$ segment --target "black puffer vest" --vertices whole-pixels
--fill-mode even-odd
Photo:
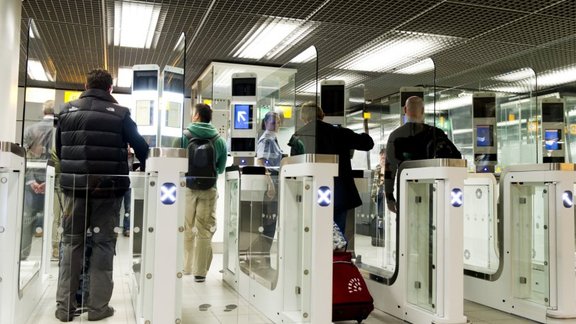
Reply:
[[[78,194],[86,192],[93,197],[121,196],[129,187],[130,182],[127,176],[129,171],[127,160],[127,143],[123,135],[123,121],[129,114],[128,108],[118,105],[116,101],[108,92],[98,89],[89,89],[82,93],[79,99],[65,104],[59,115],[58,126],[60,134],[60,142],[61,174],[60,183],[63,190],[68,191],[74,190]],[[119,177],[113,175],[124,175]]]

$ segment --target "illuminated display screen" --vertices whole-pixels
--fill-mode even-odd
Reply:
[[[546,150],[561,150],[562,146],[560,142],[561,134],[561,130],[557,129],[546,129],[545,132],[545,146]]]
[[[181,126],[182,115],[181,110],[181,104],[177,102],[168,102],[166,109],[166,120],[165,122],[167,127],[180,128]]]
[[[489,125],[480,125],[476,127],[477,131],[476,144],[479,147],[489,147],[493,146],[493,126]]]
[[[234,129],[252,129],[253,110],[253,106],[248,104],[234,104]]]
[[[154,101],[148,100],[136,100],[135,109],[135,121],[138,126],[148,126],[152,125],[153,121]]]

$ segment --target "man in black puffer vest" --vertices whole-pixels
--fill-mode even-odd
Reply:
[[[56,153],[61,162],[61,174],[60,183],[64,196],[64,212],[62,218],[62,255],[58,280],[56,317],[64,322],[72,321],[78,305],[75,296],[83,266],[85,235],[91,233],[92,247],[89,274],[88,320],[98,320],[114,315],[114,310],[109,304],[113,288],[113,264],[120,208],[123,195],[129,187],[127,145],[130,144],[141,164],[143,171],[148,151],[148,145],[138,132],[136,124],[130,117],[129,109],[119,105],[111,95],[112,87],[112,77],[107,71],[98,69],[88,72],[85,90],[78,99],[65,104],[61,109],[56,132]]]

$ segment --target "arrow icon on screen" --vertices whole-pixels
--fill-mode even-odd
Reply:
[[[246,111],[238,111],[237,117],[237,121],[240,122],[245,122],[246,120]]]

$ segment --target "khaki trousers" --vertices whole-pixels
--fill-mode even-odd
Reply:
[[[184,273],[191,273],[195,276],[201,276],[205,277],[210,267],[213,255],[212,250],[211,241],[216,229],[215,206],[216,206],[217,192],[216,188],[212,188],[205,190],[194,190],[187,188],[186,193],[185,222],[184,251]]]

